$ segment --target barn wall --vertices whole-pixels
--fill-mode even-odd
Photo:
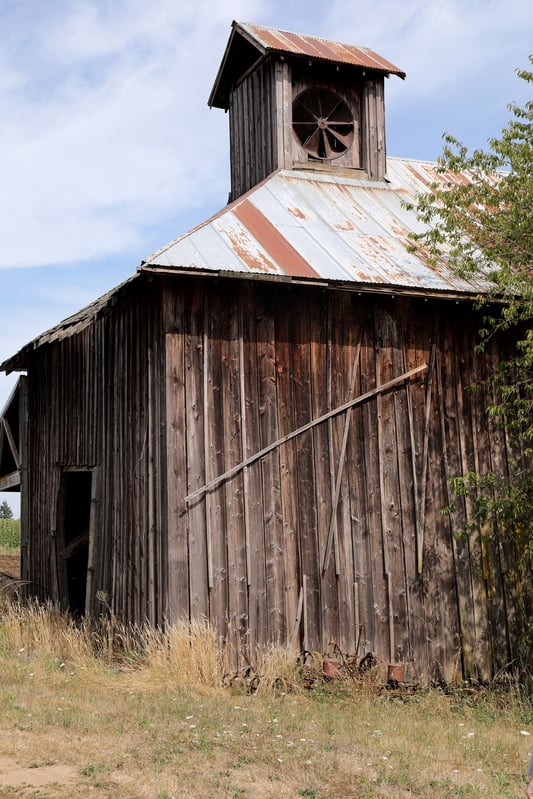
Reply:
[[[121,303],[79,333],[47,345],[34,354],[28,368],[29,406],[29,538],[28,577],[43,595],[66,602],[66,561],[62,556],[63,474],[79,471],[91,471],[93,485],[88,607],[99,613],[107,602],[123,620],[161,622],[164,617],[167,579],[165,499],[162,409],[163,404],[162,357],[157,301],[145,285],[142,292]],[[95,597],[97,593],[105,599],[104,604]]]
[[[477,320],[470,304],[440,303],[250,282],[209,280],[168,285],[165,297],[167,420],[169,463],[169,557],[171,604],[174,615],[209,616],[225,639],[245,648],[287,639],[313,650],[374,651],[385,659],[407,661],[419,677],[457,677],[461,672],[486,678],[511,661],[521,627],[515,555],[504,542],[492,540],[488,531],[460,540],[441,509],[450,502],[449,479],[471,468],[505,468],[506,447],[502,432],[483,412],[485,397],[466,390],[485,376],[493,355],[473,356]],[[426,370],[287,441],[207,491],[184,500],[213,479],[317,417],[425,363]],[[458,529],[472,511],[467,504],[452,521]]]
[[[496,352],[476,357],[473,346],[478,323],[469,304],[404,299],[249,280],[170,277],[139,283],[79,333],[43,346],[31,356],[28,372],[29,430],[28,474],[29,578],[44,595],[63,600],[68,589],[61,529],[65,470],[80,469],[92,472],[92,507],[88,581],[89,609],[100,613],[102,595],[124,621],[161,623],[166,619],[209,617],[223,638],[243,651],[277,640],[323,652],[337,645],[346,653],[373,651],[386,660],[403,660],[420,679],[465,674],[487,678],[513,660],[526,616],[514,547],[483,530],[465,539],[453,536],[473,514],[468,502],[459,507],[452,523],[440,510],[450,502],[449,479],[470,469],[505,469],[508,447],[502,430],[482,412],[487,397],[466,390],[484,378]],[[369,391],[368,399],[292,437],[292,432]],[[271,450],[204,492],[203,486],[271,445]],[[381,392],[379,386],[425,364],[425,369]]]

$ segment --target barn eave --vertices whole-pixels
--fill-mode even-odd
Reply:
[[[150,274],[185,275],[207,278],[261,280],[359,292],[474,302],[490,290],[490,284],[482,278],[464,278],[454,273],[443,260],[435,264],[409,251],[410,234],[422,230],[416,214],[405,207],[435,179],[434,165],[430,162],[389,158],[386,181],[367,181],[355,175],[315,171],[309,169],[279,170],[210,218],[143,260],[136,273],[92,303],[34,339],[0,365],[0,369],[8,373],[26,369],[29,353],[48,343],[69,337],[85,329],[91,322],[107,312],[129,290],[132,283]]]

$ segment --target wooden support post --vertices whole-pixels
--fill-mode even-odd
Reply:
[[[426,386],[424,417],[424,429],[422,463],[422,471],[420,485],[420,492],[419,509],[417,513],[417,573],[421,575],[423,567],[423,558],[425,515],[426,491],[428,460],[431,404],[432,387],[436,356],[436,343],[432,342],[431,348],[429,365]]]
[[[307,604],[307,576],[303,574],[303,585],[302,589],[303,597],[303,648],[306,652],[309,650],[308,631]]]
[[[207,332],[208,328],[207,307],[204,310],[203,355],[203,407],[204,429],[204,451],[205,475],[208,480],[211,471],[210,442],[213,448],[214,442],[211,436],[211,430],[209,426],[210,415],[208,398],[213,394],[209,390],[209,383],[208,376],[209,372],[208,355],[209,340]],[[208,587],[210,591],[214,586],[213,572],[212,543],[212,522],[213,504],[211,496],[208,492],[206,495],[206,547],[208,579]]]
[[[20,455],[8,420],[4,417],[1,421],[2,421],[5,431],[5,433],[8,439],[10,447],[17,469],[20,470],[21,461],[20,460]]]
[[[301,622],[304,600],[303,585],[300,589],[296,616],[295,623],[288,641],[289,649],[293,649]]]
[[[239,319],[239,353],[240,407],[241,451],[244,459],[246,453],[247,411],[246,402],[244,348],[243,337],[243,308],[241,303]],[[245,534],[246,556],[246,579],[247,587],[250,588],[251,578],[251,563],[250,518],[249,505],[250,487],[249,472],[246,466],[243,471],[243,485],[244,489],[243,498],[244,526]]]
[[[322,566],[322,577],[326,573],[331,553],[332,545],[336,540],[337,533],[336,522],[336,515],[340,491],[350,425],[351,420],[352,406],[350,406],[346,413],[342,443],[332,501],[330,520],[326,545]],[[350,389],[349,400],[353,400],[360,350],[360,342],[357,343],[354,359]],[[337,569],[339,565],[336,558],[336,563]]]

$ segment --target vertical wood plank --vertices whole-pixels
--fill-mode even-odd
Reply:
[[[224,472],[226,448],[231,446],[228,436],[229,431],[224,409],[223,362],[225,358],[225,341],[227,334],[222,294],[217,290],[204,299],[204,433],[206,468],[206,480]],[[226,486],[221,484],[206,493],[206,526],[207,560],[210,595],[210,618],[223,638],[227,641],[228,627],[228,600],[227,555],[228,546],[233,546],[232,540],[234,529],[227,514],[226,495]]]
[[[381,522],[382,532],[383,566],[386,583],[388,628],[389,637],[388,654],[392,662],[398,658],[397,648],[399,644],[405,652],[406,647],[403,637],[407,615],[405,604],[405,594],[400,593],[404,587],[402,563],[400,500],[396,451],[397,430],[395,400],[395,391],[377,395],[378,425],[378,446],[380,466]],[[398,356],[398,331],[395,317],[385,307],[376,310],[376,377],[378,385],[388,381],[399,371]]]
[[[302,649],[301,625],[297,623],[302,612],[298,613],[300,595],[303,603],[302,578],[300,570],[300,553],[298,533],[298,515],[296,442],[290,441],[281,445],[279,449],[283,547],[284,556],[285,626],[287,631],[292,631],[290,645]],[[276,322],[276,367],[278,430],[280,438],[295,430],[292,400],[291,346],[288,313],[279,313]]]
[[[333,512],[329,439],[327,424],[320,424],[312,430],[314,460],[313,464],[317,523],[317,553],[320,560],[319,569],[321,582],[320,593],[322,628],[322,651],[329,651],[339,641],[339,625],[336,568],[342,568],[334,558],[325,570],[322,565],[325,561],[328,542],[333,536],[336,529],[331,522]],[[312,418],[317,418],[328,411],[328,371],[326,365],[329,355],[328,295],[324,292],[316,296],[310,307],[311,410]],[[348,568],[348,564],[344,564],[343,568]]]
[[[353,545],[353,593],[354,599],[352,636],[345,644],[349,644],[348,651],[361,655],[365,649],[374,649],[374,644],[370,642],[374,627],[374,588],[372,576],[373,550],[373,538],[369,524],[367,472],[367,448],[369,444],[365,432],[365,420],[371,412],[371,408],[354,408],[351,423],[351,434],[348,439],[346,462],[346,474],[349,479],[350,499],[350,511]],[[369,354],[374,345],[374,324],[367,319],[368,311],[365,302],[356,297],[351,297],[349,318],[356,333],[356,340],[359,347],[358,362],[358,371],[355,384],[355,394],[359,395],[365,391],[366,368],[361,353]]]
[[[219,532],[222,537],[227,536],[227,600],[228,632],[235,652],[239,653],[248,651],[248,604],[246,542],[243,485],[243,473],[229,480],[225,487],[226,529]],[[229,295],[224,295],[224,335],[222,343],[222,410],[225,431],[224,442],[224,470],[231,468],[242,461],[243,454],[240,410],[241,406],[241,395],[240,365],[242,339],[240,335],[241,331],[240,293],[237,302],[233,304]]]
[[[286,637],[285,616],[283,550],[283,530],[281,516],[281,493],[279,463],[279,451],[275,449],[261,460],[262,486],[262,497],[264,517],[264,532],[266,567],[266,588],[268,638],[272,641],[284,641]],[[259,375],[259,422],[262,447],[278,439],[276,381],[275,338],[274,319],[270,305],[264,305],[256,324],[257,340],[257,352]]]
[[[172,623],[181,618],[189,619],[189,582],[188,559],[187,522],[188,512],[182,499],[186,494],[186,456],[185,445],[186,435],[183,410],[185,406],[184,359],[184,334],[180,332],[166,333],[166,424],[167,446],[167,485],[168,541],[167,546],[168,556],[168,583],[167,618]]]
[[[405,386],[406,418],[407,430],[404,434],[407,448],[404,457],[404,466],[400,468],[400,486],[402,503],[403,555],[406,579],[406,600],[408,616],[407,645],[406,660],[416,679],[426,682],[430,663],[428,646],[429,638],[427,627],[425,596],[429,574],[417,572],[417,538],[421,525],[421,511],[420,488],[423,454],[424,416],[426,391],[425,386],[426,375],[422,374],[419,380],[409,380]],[[432,319],[423,317],[427,310],[426,304],[414,308],[412,301],[403,306],[402,314],[404,330],[405,369],[409,370],[423,363],[429,363],[429,344],[427,332],[431,329]],[[438,421],[432,425],[432,435],[438,435]],[[416,315],[420,314],[421,323]]]
[[[189,328],[185,343],[186,447],[187,449],[187,494],[205,483],[204,425],[203,410],[203,296],[201,286],[197,283],[192,285],[185,302],[189,309]],[[190,505],[188,518],[190,594],[189,604],[191,618],[209,618],[206,530],[205,503],[202,499]]]
[[[307,588],[304,592],[304,600],[306,624],[305,629],[309,647],[320,651],[322,647],[322,628],[320,592],[320,562],[317,535],[317,522],[313,468],[314,459],[312,430],[308,430],[296,439],[297,475],[299,518],[299,539],[301,550],[301,571],[306,576]],[[294,302],[291,323],[291,335],[293,343],[291,371],[293,380],[292,387],[292,401],[295,425],[299,427],[312,419],[311,372],[308,305],[304,296],[300,295]]]
[[[249,610],[250,642],[251,647],[268,643],[267,632],[267,622],[264,523],[262,505],[261,462],[256,462],[247,467],[248,494],[246,503],[248,519],[248,538],[250,550],[249,562],[250,568],[248,579],[249,585],[248,606]],[[261,449],[260,434],[259,387],[257,339],[257,320],[255,302],[255,291],[248,285],[243,288],[242,321],[243,345],[244,392],[240,404],[245,406],[246,427],[242,429],[244,446],[243,457],[247,458]]]
[[[452,479],[462,473],[461,430],[463,420],[460,406],[457,401],[456,388],[457,383],[456,354],[453,331],[450,326],[444,326],[441,333],[440,368],[437,372],[442,432],[442,438],[445,443],[444,456],[446,475],[446,485],[449,486]],[[454,532],[464,528],[467,520],[463,503],[459,502],[453,520],[450,524],[450,534],[454,551],[455,579],[458,603],[462,661],[465,673],[475,674],[474,656],[475,642],[475,629],[472,611],[472,589],[468,548],[468,542],[463,538],[456,538]]]

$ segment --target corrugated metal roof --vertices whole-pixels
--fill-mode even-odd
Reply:
[[[488,288],[484,281],[457,277],[443,262],[433,266],[408,251],[409,232],[423,230],[414,212],[404,208],[404,201],[413,201],[418,193],[426,191],[436,178],[432,163],[412,160],[389,158],[387,180],[379,182],[347,177],[345,171],[314,172],[307,169],[277,172],[207,221],[164,247],[143,261],[137,273],[99,299],[33,340],[0,366],[1,370],[8,372],[26,367],[27,353],[47,343],[59,340],[81,331],[120,298],[125,290],[146,271],[246,277],[259,276],[266,280],[292,280],[344,286],[368,292],[386,292],[460,298],[474,298]],[[464,175],[455,178],[462,181],[469,179]]]
[[[409,234],[423,229],[414,211],[406,210],[404,202],[415,200],[417,194],[425,191],[436,178],[432,163],[401,159],[388,159],[387,181],[375,182],[346,176],[346,172],[314,172],[309,170],[279,171],[201,225],[160,250],[142,263],[144,268],[179,270],[197,270],[220,273],[260,274],[264,276],[346,283],[372,290],[388,288],[425,294],[431,293],[477,295],[488,287],[481,280],[459,278],[444,262],[433,266],[408,250]]]
[[[313,36],[294,33],[248,23],[237,23],[238,27],[249,34],[265,51],[269,50],[331,61],[335,63],[351,65],[398,76],[405,78],[405,73],[390,62],[368,48],[346,44]]]
[[[256,63],[270,54],[278,54],[287,57],[315,59],[362,70],[377,72],[384,75],[393,74],[405,79],[405,72],[369,48],[346,44],[313,36],[294,33],[253,24],[233,21],[232,30],[208,102],[209,106],[228,109],[230,88]]]

